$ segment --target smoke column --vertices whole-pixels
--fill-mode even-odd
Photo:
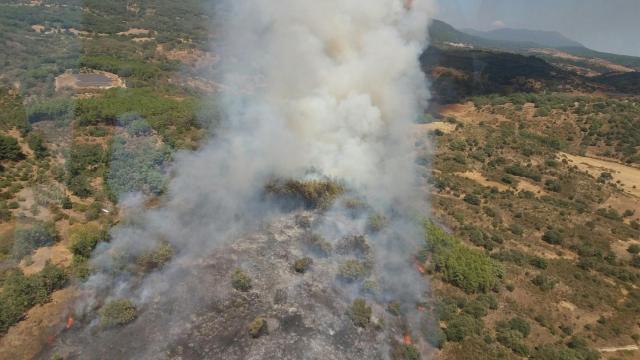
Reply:
[[[142,305],[159,297],[171,302],[173,287],[185,281],[184,264],[196,262],[275,216],[279,213],[260,198],[265,184],[272,176],[303,179],[311,173],[338,179],[357,192],[373,207],[387,213],[391,211],[409,214],[424,207],[417,191],[411,125],[422,113],[428,93],[418,58],[426,45],[427,29],[432,7],[431,0],[235,0],[222,3],[223,41],[217,45],[222,59],[220,81],[227,90],[218,95],[224,119],[215,136],[197,152],[177,154],[166,202],[161,208],[141,211],[140,204],[133,201],[128,211],[136,215],[130,224],[120,226],[112,232],[112,241],[98,246],[93,263],[98,270],[83,287],[96,298],[127,296]],[[406,304],[415,304],[426,290],[409,257],[423,237],[414,222],[392,218],[388,236],[373,239],[377,260],[376,270],[387,293],[397,292]],[[164,270],[140,280],[114,274],[114,268],[121,267],[122,254],[132,257],[156,246],[160,241],[168,241],[178,251]],[[192,303],[176,300],[175,312],[198,306],[196,291]],[[327,222],[340,220],[340,208],[328,211]],[[90,308],[94,305],[90,296],[83,306]]]

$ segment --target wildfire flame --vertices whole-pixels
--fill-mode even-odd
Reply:
[[[426,271],[423,265],[420,261],[416,260],[415,264],[418,271],[422,274],[424,274]]]
[[[73,317],[69,314],[67,318],[66,325],[66,329],[68,329],[72,327],[74,323],[74,321]]]
[[[412,345],[412,339],[410,335],[409,334],[405,334],[403,337],[403,344],[406,345]]]

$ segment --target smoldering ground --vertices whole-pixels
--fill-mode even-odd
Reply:
[[[82,295],[75,310],[79,325],[64,333],[50,354],[57,352],[69,358],[268,358],[388,358],[390,339],[411,331],[418,345],[426,330],[420,326],[426,316],[415,309],[429,291],[412,260],[423,239],[419,218],[425,207],[419,188],[410,131],[413,121],[420,116],[429,94],[417,59],[426,45],[427,26],[432,10],[429,0],[246,0],[221,2],[222,26],[221,59],[218,81],[230,89],[246,89],[250,82],[250,91],[225,91],[216,98],[224,117],[214,137],[195,153],[177,154],[172,170],[173,176],[161,207],[145,210],[140,202],[130,204],[128,220],[113,230],[110,242],[99,245],[93,256],[94,273],[80,288]],[[265,192],[265,185],[274,178],[322,181],[335,178],[345,189],[343,197],[328,209],[284,211]],[[291,262],[302,256],[315,256],[302,241],[312,233],[324,238],[335,247],[346,238],[363,234],[370,249],[366,259],[350,251],[315,258],[310,272],[300,276],[291,271]],[[95,311],[108,300],[130,298],[138,308],[137,319],[125,326],[107,329],[101,326]],[[170,261],[144,274],[135,271],[136,258],[166,242],[174,250]],[[349,319],[348,310],[353,298],[366,296],[373,309],[374,326],[358,330]],[[346,283],[338,275],[341,266],[348,260],[369,261],[366,279]],[[252,279],[252,289],[245,293],[231,289],[230,275],[236,267],[244,269]],[[270,335],[251,340],[245,326],[259,314],[268,319]],[[386,302],[400,301],[404,316],[383,326],[376,320],[384,317]],[[385,221],[384,227],[373,232],[366,227],[373,213]],[[343,205],[347,197],[359,198],[364,205],[357,211]],[[376,288],[365,293],[362,284],[366,280]],[[297,219],[304,214],[311,222],[303,227]],[[288,295],[276,302],[275,291]]]

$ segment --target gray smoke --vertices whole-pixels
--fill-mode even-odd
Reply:
[[[399,298],[408,309],[423,297],[426,288],[411,259],[423,237],[417,217],[425,209],[417,184],[411,126],[422,113],[428,93],[418,58],[425,47],[428,22],[432,11],[431,0],[243,0],[224,2],[223,41],[218,47],[222,60],[219,81],[228,89],[217,98],[225,117],[215,136],[196,153],[180,153],[176,157],[165,203],[158,209],[144,210],[139,196],[123,202],[128,222],[113,230],[112,241],[99,245],[93,261],[97,271],[84,286],[87,300],[80,305],[89,311],[105,297],[129,297],[141,306],[160,297],[171,303],[174,287],[186,282],[188,265],[202,261],[222,247],[258,229],[279,215],[279,211],[262,197],[265,183],[273,177],[305,179],[320,176],[338,179],[374,209],[386,215],[390,226],[371,238],[375,257],[375,275],[381,286],[381,302]],[[169,242],[176,251],[172,260],[163,269],[143,278],[121,275],[128,261],[163,242]],[[365,232],[366,218],[351,218],[338,202],[314,228],[329,240]],[[199,305],[195,289],[192,303],[175,304],[176,313]]]

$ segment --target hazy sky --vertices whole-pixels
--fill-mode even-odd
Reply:
[[[596,50],[640,56],[640,0],[437,0],[439,4],[439,18],[459,28],[472,28],[480,30],[488,30],[503,26],[509,27],[559,31],[566,36]]]

